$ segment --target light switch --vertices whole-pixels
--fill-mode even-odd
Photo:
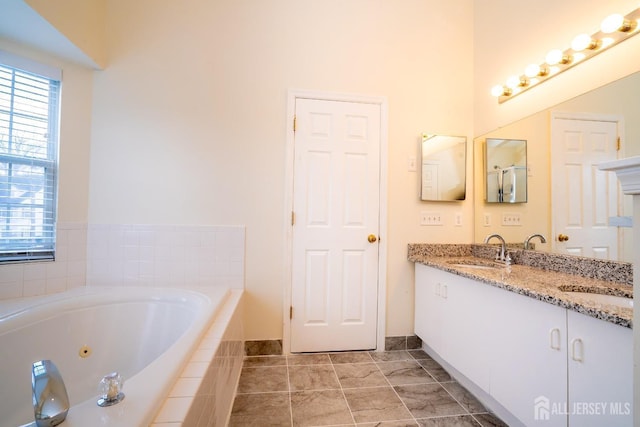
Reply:
[[[416,161],[416,157],[414,156],[410,156],[408,159],[408,171],[411,172],[416,172],[417,168]]]

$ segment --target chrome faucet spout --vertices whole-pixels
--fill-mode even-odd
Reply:
[[[32,363],[32,393],[36,427],[53,427],[62,423],[66,418],[70,406],[67,392],[62,377],[54,363],[50,360],[43,360]]]
[[[484,242],[486,245],[492,238],[496,238],[500,241],[501,245],[501,246],[499,254],[499,260],[504,262],[505,260],[506,262],[506,243],[503,237],[498,234],[492,234],[485,237]]]
[[[524,249],[527,250],[529,249],[531,239],[537,237],[539,238],[541,243],[546,243],[546,239],[542,234],[536,233],[537,234],[533,234],[527,237],[524,242]]]

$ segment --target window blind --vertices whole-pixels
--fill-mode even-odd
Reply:
[[[55,253],[56,212],[57,206],[57,166],[60,81],[22,70],[0,62],[0,263],[54,259]]]

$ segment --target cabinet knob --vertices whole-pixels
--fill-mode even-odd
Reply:
[[[561,233],[557,235],[557,240],[561,242],[564,242],[569,240],[569,236]]]

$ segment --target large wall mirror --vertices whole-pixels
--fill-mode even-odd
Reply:
[[[423,134],[421,145],[421,200],[428,201],[456,201],[465,200],[466,196],[466,137],[441,135]]]
[[[485,161],[486,203],[525,203],[527,199],[527,164],[526,153],[526,140],[495,138],[487,138],[485,142]]]
[[[632,261],[634,250],[632,243],[632,230],[623,219],[633,215],[633,204],[630,196],[620,195],[618,207],[601,213],[604,220],[601,228],[613,230],[613,235],[617,242],[617,249],[593,255],[576,252],[572,246],[576,246],[580,231],[578,226],[571,226],[567,233],[558,222],[558,204],[554,197],[575,200],[576,195],[569,192],[566,182],[557,182],[557,168],[552,159],[553,122],[558,116],[577,115],[586,120],[599,120],[603,117],[615,117],[620,119],[616,127],[621,143],[620,149],[615,155],[620,158],[640,155],[640,102],[640,71],[547,109],[475,138],[473,147],[474,167],[474,241],[481,243],[488,234],[499,233],[509,242],[522,243],[527,236],[538,232],[546,236],[547,244],[535,241],[537,250],[548,251],[627,261]],[[507,139],[515,136],[527,141],[527,203],[513,204],[485,203],[485,144],[486,139]],[[595,206],[588,211],[598,212],[604,208],[604,203],[595,201]],[[598,172],[597,161],[583,166],[581,162],[575,163]],[[504,218],[513,218],[514,214],[519,220],[510,223]],[[615,176],[610,176],[611,181],[617,183]],[[561,234],[569,239],[561,239]]]

